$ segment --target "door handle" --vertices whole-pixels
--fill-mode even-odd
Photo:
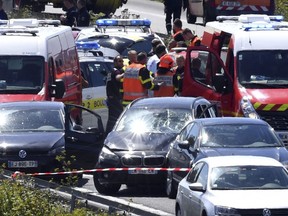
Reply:
[[[78,140],[78,138],[72,137],[67,137],[67,141],[68,140],[72,142],[77,142]]]

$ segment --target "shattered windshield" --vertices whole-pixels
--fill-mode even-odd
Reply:
[[[125,114],[120,120],[119,124],[117,126],[116,131],[122,131],[138,133],[145,133],[149,132],[156,133],[177,133],[187,124],[192,120],[192,113],[190,109],[147,109],[141,108],[143,109],[132,109],[128,110]]]
[[[239,83],[243,86],[249,88],[281,88],[283,85],[283,88],[287,87],[288,83],[288,72],[287,74],[288,66],[288,50],[263,50],[259,51],[244,51],[240,52],[237,56],[238,60],[238,75]]]
[[[1,119],[0,128],[0,133],[7,132],[28,132],[35,131],[33,132],[42,131],[64,131],[64,116],[63,112],[59,109],[55,109],[55,110],[47,108],[43,109],[39,109],[31,107],[32,108],[24,108],[17,107],[13,108],[4,108],[0,110]]]

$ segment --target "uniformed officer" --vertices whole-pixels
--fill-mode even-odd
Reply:
[[[86,7],[86,0],[77,0],[78,15],[77,22],[77,26],[81,27],[85,26],[89,26],[90,24],[90,15]]]
[[[108,119],[106,129],[106,136],[112,130],[118,118],[122,112],[123,111],[122,100],[123,96],[121,92],[122,86],[121,78],[122,79],[124,75],[123,65],[124,67],[124,62],[122,56],[118,55],[114,58],[114,69],[107,74],[106,89],[107,98],[108,114]]]

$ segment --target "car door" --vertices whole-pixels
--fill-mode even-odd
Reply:
[[[185,199],[187,199],[187,206],[191,206],[190,207],[187,212],[188,214],[186,215],[202,215],[201,210],[202,212],[202,202],[203,192],[201,191],[194,191],[189,188],[188,189],[190,190],[187,190],[187,195],[185,192]],[[190,184],[193,183],[201,183],[205,189],[206,187],[207,189],[208,173],[208,165],[205,163],[200,163],[195,166],[195,167],[199,167],[199,172],[195,174],[197,175],[191,175],[193,174],[187,176],[187,180]]]
[[[197,199],[194,198],[196,197],[192,197],[191,194],[192,192],[189,187],[189,184],[194,183],[197,181],[198,177],[199,176],[204,165],[204,163],[197,163],[193,168],[188,174],[186,178],[184,180],[186,181],[184,185],[183,183],[183,186],[179,187],[179,192],[182,196],[182,202],[180,207],[182,212],[183,212],[183,215],[200,215],[199,212],[199,208],[197,205]]]
[[[174,153],[174,167],[186,168],[190,168],[193,162],[197,155],[197,151],[195,151],[194,144],[197,139],[199,132],[199,126],[195,123],[193,122],[187,126],[182,132],[179,136],[175,146]],[[182,180],[187,174],[186,172],[175,172],[174,174],[174,178],[178,181]],[[183,146],[183,142],[184,144],[186,141],[187,145]]]
[[[66,156],[70,159],[75,158],[75,162],[73,167],[80,169],[93,169],[98,159],[98,156],[102,148],[104,139],[104,129],[101,117],[94,112],[82,106],[66,104],[65,111],[65,142]],[[81,119],[78,118],[78,117],[80,113]]]
[[[232,100],[234,96],[233,93],[233,80],[227,69],[224,64],[215,50],[204,47],[190,47],[187,52],[185,70],[184,74],[182,95],[196,97],[201,96],[207,99],[212,103],[217,103],[218,105],[220,114],[222,115],[226,114],[227,110],[232,110]],[[201,66],[199,70],[205,78],[199,76],[193,72],[192,67],[192,63],[194,59],[201,59]]]

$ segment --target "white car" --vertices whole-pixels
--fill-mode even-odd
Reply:
[[[285,167],[279,162],[271,158],[256,156],[221,156],[202,159],[197,162],[186,176],[179,183],[175,209],[177,216],[216,216],[221,215],[230,216],[253,215],[265,216],[280,215],[288,215],[288,173]]]

